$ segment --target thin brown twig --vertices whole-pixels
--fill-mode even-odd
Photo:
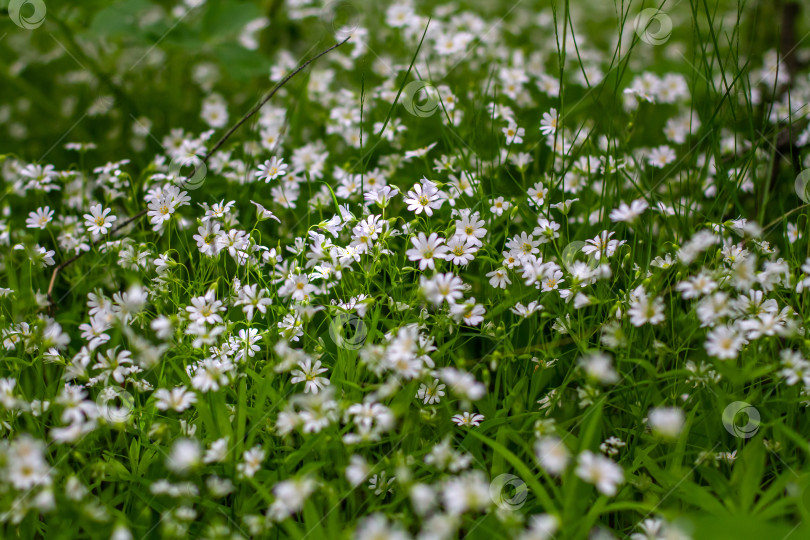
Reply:
[[[206,165],[211,156],[219,150],[236,130],[259,111],[286,83],[303,70],[321,57],[344,44],[349,40],[350,36],[333,45],[301,64],[278,83],[225,133],[204,156],[201,161],[186,178],[193,178],[201,166]],[[48,288],[47,294],[52,312],[57,307],[52,295],[58,274],[89,251],[79,253],[64,261],[54,268]],[[110,232],[110,236],[146,215],[148,209],[143,209],[115,227]],[[91,248],[95,247],[106,239],[101,238],[91,243]],[[183,186],[185,182],[178,185]]]

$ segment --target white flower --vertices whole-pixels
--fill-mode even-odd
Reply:
[[[212,94],[203,101],[200,117],[212,128],[223,128],[227,123],[228,119],[227,104],[221,96],[217,94]]]
[[[448,251],[445,255],[445,259],[456,265],[465,266],[472,261],[477,250],[477,247],[466,238],[458,236],[453,237],[447,241],[447,247]]]
[[[44,443],[26,434],[22,434],[12,441],[6,453],[6,473],[11,484],[18,490],[29,490],[35,486],[47,486],[51,484],[50,467],[44,456]]]
[[[648,419],[653,432],[665,439],[677,439],[684,427],[685,419],[684,412],[680,409],[676,407],[658,407],[653,409],[649,412]]]
[[[677,158],[674,150],[668,146],[664,145],[650,151],[648,158],[648,163],[652,166],[658,168],[663,168],[670,163],[671,163]]]
[[[157,401],[155,406],[160,410],[166,410],[171,409],[177,412],[183,412],[196,402],[196,395],[188,391],[183,385],[169,390],[162,388],[157,389],[154,394]]]
[[[476,401],[482,398],[486,392],[486,387],[475,379],[473,375],[467,372],[449,367],[439,370],[439,375],[442,380],[449,385],[449,389],[459,396],[472,401]]]
[[[408,206],[408,210],[416,213],[417,215],[423,212],[428,216],[433,216],[433,210],[441,207],[444,200],[440,196],[440,192],[434,183],[426,179],[420,184],[414,184],[413,189],[407,193],[405,201]]]
[[[272,304],[272,299],[265,297],[267,290],[263,288],[260,289],[256,283],[251,285],[246,285],[239,290],[238,300],[233,305],[241,305],[246,316],[249,321],[253,319],[255,309],[264,315],[267,311],[267,307]]]
[[[386,24],[392,27],[399,28],[408,26],[417,18],[414,12],[413,6],[409,3],[399,2],[389,6],[386,12]]]
[[[305,502],[314,491],[317,485],[315,481],[308,477],[298,479],[282,481],[274,486],[273,493],[276,498],[269,509],[268,514],[273,520],[280,521],[300,511],[303,507]]]
[[[557,476],[563,473],[567,466],[570,460],[570,452],[563,442],[558,437],[553,436],[540,438],[537,442],[534,447],[535,454],[541,467],[549,474],[553,476]]]
[[[198,440],[184,438],[176,440],[169,455],[166,460],[166,466],[174,472],[181,475],[186,474],[200,462],[201,454],[201,450]]]
[[[198,228],[198,233],[192,237],[197,242],[197,246],[201,254],[210,257],[215,257],[221,251],[222,246],[218,240],[221,233],[221,227],[219,223],[211,220],[202,223]]]
[[[90,214],[84,214],[85,222],[89,232],[94,235],[98,236],[106,234],[112,227],[112,223],[118,219],[115,215],[110,215],[111,210],[110,208],[104,209],[101,204],[97,204],[90,207]]]
[[[612,365],[612,360],[610,356],[601,352],[593,352],[582,357],[579,361],[580,366],[582,366],[588,378],[593,379],[603,384],[612,384],[618,381],[619,377]]]
[[[540,182],[536,182],[532,187],[527,190],[528,200],[530,204],[537,208],[541,208],[545,202],[548,194],[548,189]],[[548,221],[540,216],[539,221],[548,223]],[[557,228],[559,228],[558,224]]]
[[[425,297],[437,307],[439,307],[445,301],[452,305],[463,296],[462,291],[464,285],[462,280],[450,272],[442,274],[437,274],[431,278],[423,276],[420,279],[420,288]]]
[[[382,513],[375,513],[361,521],[356,530],[354,536],[355,540],[407,540],[411,537],[403,531],[397,526],[389,523],[387,518]]]
[[[481,239],[488,233],[484,227],[485,223],[477,213],[463,215],[461,219],[455,222],[455,236],[465,238],[470,245],[483,246]]]
[[[546,292],[558,289],[560,283],[564,282],[563,276],[563,272],[560,270],[553,270],[546,273],[541,283],[541,291]]]
[[[376,204],[381,208],[387,208],[390,202],[399,192],[398,188],[390,186],[381,186],[380,188],[368,190],[364,194],[364,198],[366,201],[366,205]]]
[[[38,208],[35,212],[30,212],[29,216],[26,220],[26,226],[29,228],[33,228],[46,229],[47,224],[51,222],[54,214],[54,211],[49,208],[48,206]]]
[[[508,278],[508,274],[506,268],[500,268],[486,274],[486,277],[490,278],[489,282],[492,287],[499,288],[506,288],[506,286],[511,284],[511,280]]]
[[[438,379],[434,379],[433,382],[428,385],[422,383],[416,395],[417,398],[423,400],[424,405],[431,405],[440,402],[441,398],[445,395],[444,389],[446,386],[440,383]]]
[[[263,205],[252,200],[250,202],[256,206],[257,210],[257,219],[261,221],[268,219],[273,219],[280,223],[280,219],[276,216],[271,211],[266,209]]]
[[[305,301],[316,289],[315,285],[309,283],[309,277],[305,274],[293,274],[288,276],[283,285],[279,288],[278,293],[280,296],[285,297],[289,296],[296,301]]]
[[[215,291],[212,289],[207,292],[205,296],[192,298],[191,301],[192,305],[185,308],[189,315],[189,319],[193,322],[198,323],[214,324],[223,322],[223,317],[218,313],[225,311],[223,303],[215,298]]]
[[[612,496],[616,494],[618,486],[624,482],[624,476],[622,468],[610,459],[585,450],[578,457],[577,466],[575,471],[578,477],[584,481],[593,484],[603,495]]]
[[[628,311],[631,324],[638,327],[648,323],[654,325],[661,323],[665,320],[663,299],[657,297],[652,299],[642,291],[637,297],[635,302],[632,302]]]
[[[147,214],[156,231],[161,229],[164,224],[170,219],[176,210],[177,201],[171,192],[167,190],[162,193],[159,198],[149,202]]]
[[[171,321],[172,320],[165,316],[159,316],[150,323],[150,328],[155,331],[157,338],[165,340],[171,337],[173,330],[173,325]]]
[[[518,144],[523,142],[523,137],[525,134],[525,129],[510,121],[507,127],[503,128],[502,127],[502,131],[506,138],[505,145],[510,145],[514,143]]]
[[[555,534],[559,528],[560,524],[560,520],[556,516],[548,514],[541,514],[530,517],[529,527],[519,538],[519,540],[554,540]]]
[[[317,375],[328,371],[326,367],[322,368],[320,361],[316,361],[313,365],[310,359],[297,362],[301,370],[294,370],[290,373],[292,374],[291,383],[294,384],[301,382],[305,382],[305,393],[311,393],[316,394],[321,390],[330,384],[329,379]]]
[[[621,202],[619,208],[612,210],[609,217],[612,221],[632,223],[636,221],[648,208],[648,203],[642,199],[637,199],[632,201],[629,207],[625,202]]]
[[[208,449],[207,449],[203,458],[203,462],[208,464],[213,463],[220,463],[226,461],[228,454],[228,437],[226,436],[213,441]]]
[[[613,232],[605,230],[592,239],[585,240],[585,246],[582,247],[582,252],[586,254],[591,255],[597,260],[600,260],[602,256],[612,257],[615,252],[625,242],[609,239],[615,234]]]
[[[365,459],[361,456],[356,454],[351,456],[350,463],[346,468],[345,472],[347,479],[354,487],[358,486],[364,482],[370,473],[371,469]]]
[[[284,163],[282,159],[274,156],[271,160],[267,160],[258,166],[259,170],[254,173],[254,176],[259,180],[264,180],[266,184],[275,179],[283,176],[287,174],[288,165]]]
[[[526,318],[537,312],[538,312],[544,309],[542,305],[536,299],[525,306],[519,302],[509,310],[513,313],[520,316]]]
[[[556,108],[551,108],[548,112],[544,112],[540,123],[540,131],[542,135],[547,136],[554,135],[558,128],[558,114]]]
[[[474,413],[466,412],[462,412],[464,413],[457,414],[452,417],[452,421],[458,425],[466,427],[476,426],[476,427],[480,425],[480,422],[484,420],[484,415]]]
[[[727,326],[720,326],[708,332],[705,348],[708,354],[723,360],[732,359],[736,358],[746,341],[733,327]]]
[[[409,491],[410,500],[415,510],[420,516],[424,516],[431,512],[437,505],[437,495],[436,491],[432,486],[421,483],[417,483],[412,485]],[[433,524],[429,522],[425,524],[429,531],[436,529],[430,526]],[[440,538],[446,536],[436,535]]]
[[[505,201],[503,197],[498,197],[493,199],[491,204],[490,211],[495,214],[499,216],[503,214],[503,212],[507,210],[511,207],[511,202]]]
[[[373,427],[378,431],[386,431],[392,427],[394,423],[394,418],[393,414],[389,408],[379,403],[371,402],[366,402],[362,403],[356,403],[350,406],[345,412],[352,417],[353,421],[365,430],[372,430]]]
[[[267,453],[259,446],[256,446],[243,452],[243,460],[237,466],[238,472],[245,477],[251,478],[259,471]]]
[[[443,487],[442,494],[444,505],[448,512],[453,515],[459,515],[469,510],[483,511],[493,502],[490,495],[490,484],[486,479],[483,472],[478,470],[464,472],[461,476],[449,478]]]
[[[369,489],[374,492],[375,495],[379,496],[393,492],[393,484],[396,479],[396,477],[387,478],[387,471],[383,471],[379,474],[373,474],[369,480]]]
[[[223,361],[212,358],[207,358],[188,368],[193,374],[191,381],[193,388],[201,392],[215,392],[228,383],[228,375],[234,368],[233,364],[229,361]],[[212,345],[217,335],[224,331],[224,327],[215,327],[209,330],[204,327],[195,326],[189,328],[200,334],[193,344],[194,348],[199,348],[205,341],[209,341]]]
[[[414,261],[419,261],[419,266],[420,270],[425,270],[426,268],[435,269],[435,264],[434,260],[444,258],[448,249],[444,244],[444,239],[439,237],[437,233],[432,233],[427,238],[424,233],[420,232],[417,237],[412,237],[411,241],[414,247],[406,251],[409,260]]]
[[[478,326],[484,319],[485,309],[481,304],[477,304],[475,298],[474,297],[456,304],[452,304],[450,307],[451,314],[456,321],[471,326]]]

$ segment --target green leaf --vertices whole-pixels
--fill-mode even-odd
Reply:
[[[649,458],[645,458],[643,462],[646,469],[664,491],[665,496],[675,496],[690,506],[698,507],[714,515],[721,516],[729,515],[728,511],[708,489],[695,483],[688,479],[691,472],[684,476],[677,476],[659,467]]]
[[[222,65],[227,66],[228,71],[228,75],[237,81],[245,81],[257,76],[269,74],[269,61],[259,52],[246,49],[240,45],[233,43],[223,43],[218,45],[213,49],[214,54]]]
[[[506,447],[473,429],[469,433],[491,447],[495,452],[499,454],[514,467],[517,474],[527,485],[538,498],[543,506],[545,512],[549,512],[556,513],[556,506],[553,502],[547,491],[538,480],[537,475],[519,458]]]
[[[748,440],[739,455],[734,465],[731,480],[731,486],[737,497],[738,509],[739,513],[747,513],[751,511],[754,501],[760,490],[765,463],[765,448],[760,434],[756,438]]]
[[[133,37],[144,38],[146,34],[139,24],[139,17],[147,10],[155,6],[147,0],[122,0],[114,3],[96,13],[86,31],[87,39],[97,39],[101,37],[110,37],[118,35],[125,35],[131,38]]]

